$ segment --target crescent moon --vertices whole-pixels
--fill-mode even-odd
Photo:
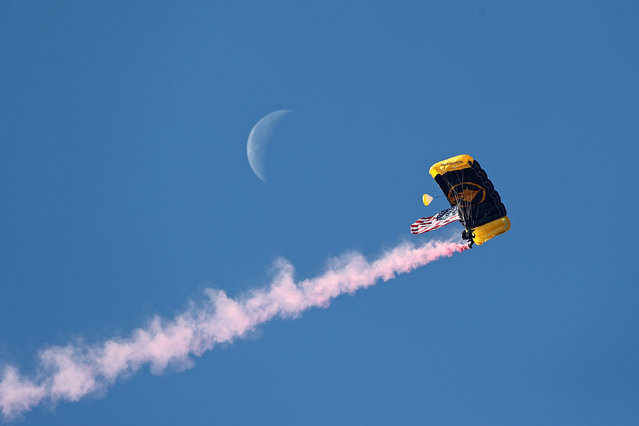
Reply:
[[[266,147],[271,134],[277,123],[284,116],[293,111],[291,110],[277,110],[266,115],[259,120],[253,127],[249,135],[247,145],[247,156],[251,168],[257,177],[267,183],[264,165],[264,156],[266,151]]]

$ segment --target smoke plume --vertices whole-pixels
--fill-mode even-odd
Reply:
[[[441,258],[465,250],[466,246],[456,242],[433,241],[419,247],[408,244],[402,244],[390,250],[376,260],[368,262],[360,253],[348,254],[331,261],[326,271],[319,276],[295,282],[293,265],[284,259],[276,261],[277,271],[271,282],[265,288],[257,289],[235,299],[228,297],[223,291],[207,289],[205,301],[191,304],[184,312],[171,319],[153,318],[146,327],[136,329],[127,337],[115,338],[91,345],[78,343],[47,347],[39,352],[36,371],[30,375],[22,375],[16,366],[6,365],[0,371],[0,409],[5,419],[12,419],[25,413],[42,403],[54,404],[60,401],[76,401],[89,394],[104,390],[118,380],[148,365],[154,374],[160,374],[169,366],[190,367],[194,358],[214,348],[217,344],[230,342],[245,335],[260,325],[276,317],[292,318],[313,307],[327,307],[332,299],[344,293],[353,293],[360,289],[370,287],[380,280],[387,281],[399,274],[406,273]]]

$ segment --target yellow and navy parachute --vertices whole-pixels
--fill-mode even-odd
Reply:
[[[460,222],[466,229],[462,235],[466,239],[470,241],[470,246],[474,243],[480,245],[492,238],[509,230],[510,224],[506,209],[492,183],[477,161],[468,155],[460,155],[435,163],[429,171],[441,189],[452,207],[456,207]]]

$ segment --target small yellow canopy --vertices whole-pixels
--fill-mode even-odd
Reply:
[[[433,197],[428,194],[423,194],[422,200],[424,205],[427,206],[430,204],[433,199]]]

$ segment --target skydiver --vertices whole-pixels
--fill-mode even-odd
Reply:
[[[474,244],[474,239],[473,241],[474,234],[473,236],[472,230],[466,229],[463,232],[462,230],[462,235],[461,235],[463,240],[467,240],[468,242],[468,248],[472,248]]]

